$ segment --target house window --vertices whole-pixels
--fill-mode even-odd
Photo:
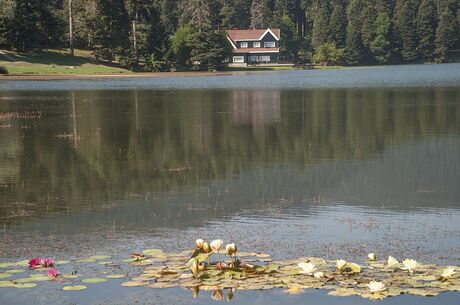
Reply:
[[[243,48],[248,48],[248,42],[241,42],[240,47]]]
[[[270,62],[270,56],[260,56],[260,61],[263,62]]]
[[[244,63],[244,56],[233,56],[233,62],[236,63]]]
[[[273,41],[266,41],[268,42],[264,42],[264,47],[269,48],[274,48],[275,46],[275,42]]]
[[[253,45],[254,48],[260,48],[260,42],[254,42]]]
[[[249,61],[254,63],[261,62],[270,62],[271,60],[270,56],[263,56],[251,55],[249,59]]]

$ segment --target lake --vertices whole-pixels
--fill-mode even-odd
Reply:
[[[43,81],[0,81],[0,263],[22,260],[36,256],[75,261],[92,255],[107,254],[117,259],[129,258],[131,253],[155,247],[176,253],[192,248],[196,238],[216,239],[237,243],[242,250],[269,253],[275,260],[317,255],[330,260],[342,258],[364,264],[368,252],[375,252],[381,260],[391,255],[399,259],[413,258],[420,262],[460,266],[460,64],[354,68],[339,70],[253,72],[211,77],[149,78]],[[189,291],[180,288],[154,289],[140,287],[120,289],[121,279],[90,285],[86,291],[65,293],[57,283],[40,283],[41,288],[30,289],[0,288],[0,304],[49,304],[50,300],[62,304],[209,304],[213,303],[210,292],[202,291],[195,300]],[[238,304],[368,304],[373,302],[357,297],[330,297],[326,291],[309,289],[299,295],[287,295],[280,288],[266,291],[237,291],[231,303]],[[459,293],[448,292],[432,298],[405,295],[383,300],[384,304],[458,304]]]

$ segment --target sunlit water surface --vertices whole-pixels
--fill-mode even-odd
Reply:
[[[460,65],[364,68],[332,71],[303,71],[238,74],[227,76],[189,78],[40,82],[0,81],[0,261],[14,261],[35,255],[71,259],[97,254],[111,254],[121,258],[146,248],[160,248],[170,251],[181,251],[191,247],[195,238],[220,238],[237,243],[243,249],[270,253],[276,258],[319,256],[331,259],[342,258],[363,262],[368,252],[448,265],[460,265]],[[58,286],[45,284],[46,289],[20,290],[0,288],[0,304],[48,304],[50,297],[63,304],[172,304],[203,304],[213,302],[206,291],[194,300],[188,291],[177,289],[155,290],[144,288],[119,289],[119,281],[114,280],[75,294],[61,293]],[[298,296],[287,296],[278,290],[266,292],[238,292],[232,301],[236,304],[297,304],[301,303],[362,304],[369,302],[358,297],[335,298],[327,296],[325,291],[310,291]],[[435,298],[400,297],[384,300],[384,304],[457,304],[459,294],[447,293]]]

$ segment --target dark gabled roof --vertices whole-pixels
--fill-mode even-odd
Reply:
[[[271,33],[278,41],[280,38],[280,29],[271,29],[267,28],[269,29],[263,29],[241,30],[227,30],[227,35],[231,41],[236,45],[236,41],[253,40],[261,40],[267,33]]]

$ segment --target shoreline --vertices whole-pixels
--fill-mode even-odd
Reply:
[[[136,78],[146,78],[169,77],[173,77],[216,76],[226,76],[244,73],[277,72],[275,71],[220,71],[218,72],[160,72],[124,73],[102,74],[12,74],[0,75],[0,81],[16,81],[20,80],[29,81],[41,81],[64,80],[79,80],[102,79]]]

